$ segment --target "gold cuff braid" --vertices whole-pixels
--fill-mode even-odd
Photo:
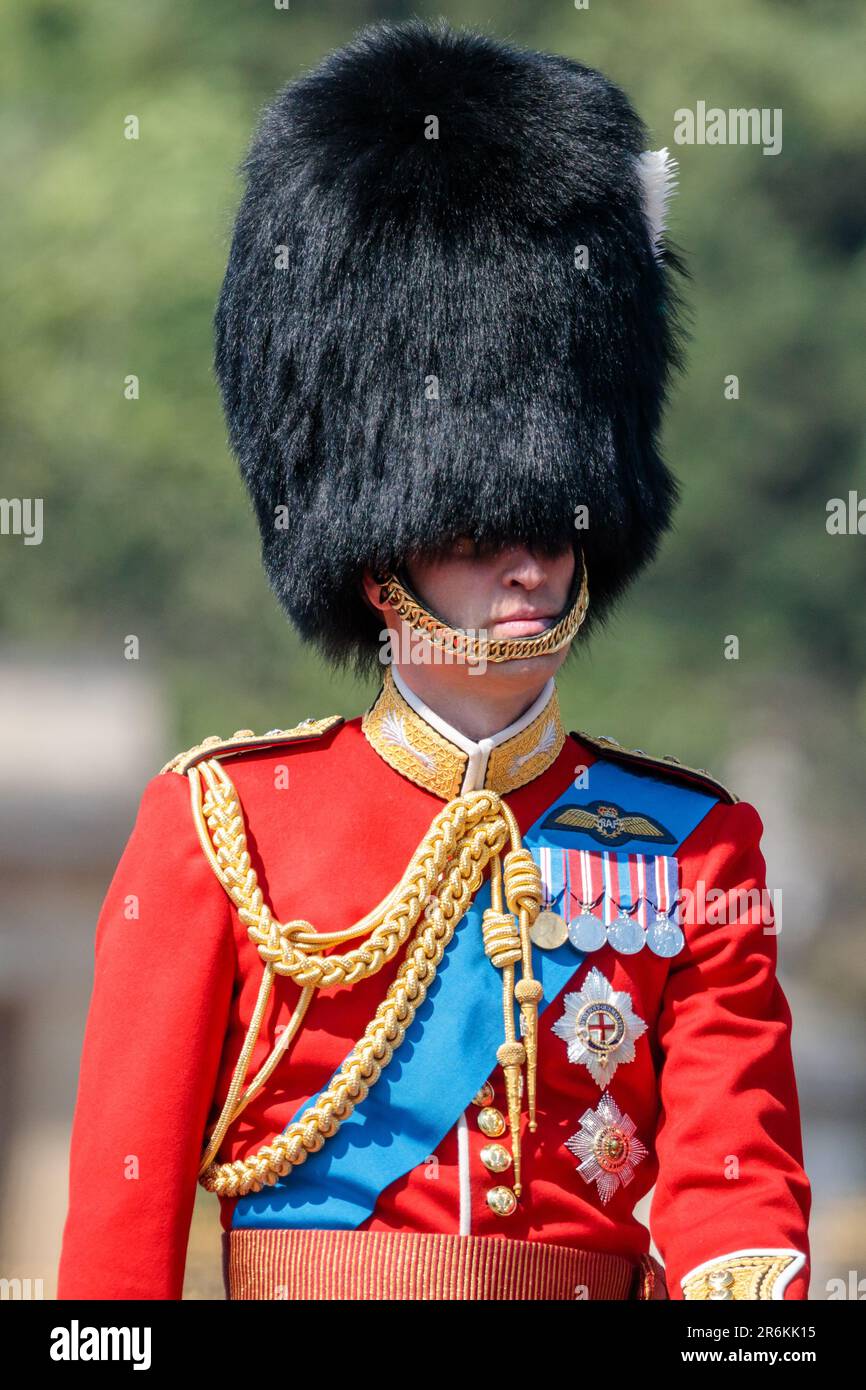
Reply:
[[[520,1195],[520,1072],[526,1062],[530,1130],[536,1128],[537,1005],[542,989],[531,973],[530,929],[541,905],[541,872],[524,846],[513,813],[494,791],[474,791],[455,798],[436,815],[397,886],[369,915],[343,932],[319,933],[305,919],[279,923],[264,900],[248,851],[243,814],[235,787],[215,758],[188,769],[192,810],[202,848],[266,966],[257,1003],[221,1114],[200,1161],[199,1181],[206,1189],[224,1197],[242,1196],[274,1184],[331,1138],[387,1066],[423,1002],[451,938],[491,865],[491,900],[496,926],[505,931],[507,948],[485,920],[485,948],[502,973],[505,1040],[498,1052],[506,1080],[515,1177],[514,1193]],[[415,928],[404,962],[364,1034],[318,1100],[259,1153],[228,1164],[213,1161],[226,1131],[265,1082],[297,1033],[315,988],[354,983],[378,972],[396,953]],[[275,974],[291,976],[303,990],[294,1016],[263,1067],[241,1095]],[[362,946],[325,957],[320,949],[362,934],[368,935]],[[513,999],[520,1004],[524,1041],[515,1038]],[[523,976],[515,986],[514,967],[519,958]]]
[[[774,1300],[774,1287],[779,1278],[794,1262],[796,1255],[787,1253],[769,1254],[755,1252],[725,1257],[702,1268],[685,1278],[682,1284],[684,1301]]]

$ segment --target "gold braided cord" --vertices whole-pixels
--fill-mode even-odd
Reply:
[[[310,956],[306,941],[324,946],[369,929],[371,922],[377,926],[376,947],[386,934],[386,917],[390,923],[389,907],[402,884],[398,884],[372,913],[344,933],[319,934],[309,922],[277,923],[264,900],[248,853],[244,823],[236,790],[217,759],[188,768],[193,817],[203,850],[240,916],[266,967],[250,1026],[220,1115],[200,1162],[200,1176],[211,1164],[227,1130],[271,1076],[297,1032],[316,987],[335,982],[333,970],[342,969],[345,984],[377,971],[394,955],[419,916],[410,913],[402,927],[392,934],[382,951],[365,948],[343,957]],[[293,975],[303,989],[294,1017],[243,1096],[239,1095],[260,1030],[275,973]],[[311,976],[300,978],[303,967],[310,964],[319,970]],[[401,883],[416,870],[416,854]],[[208,788],[203,798],[202,780]],[[298,949],[291,947],[289,933]]]
[[[428,897],[428,913],[396,978],[362,1038],[320,1099],[283,1133],[254,1156],[230,1164],[212,1165],[200,1181],[207,1189],[227,1198],[242,1195],[276,1182],[332,1136],[377,1079],[404,1036],[426,994],[448,942],[482,880],[484,867],[493,849],[502,847],[508,832],[503,818],[494,814],[490,794],[475,793],[482,806],[462,808],[466,821],[472,809],[485,812],[483,824],[459,829],[457,860],[437,898]]]
[[[266,1004],[270,994],[274,976],[273,968],[268,964],[265,969],[258,999],[242,1050],[235,1068],[223,1108],[200,1162],[198,1173],[199,1178],[213,1161],[228,1129],[267,1082],[288,1049],[302,1022],[314,992],[310,985],[303,989],[290,1022],[282,1033],[269,1056],[243,1094],[239,1096],[240,1088],[245,1081],[251,1055],[259,1034]]]
[[[478,638],[463,630],[452,627],[436,616],[392,574],[386,575],[380,585],[380,596],[389,602],[396,614],[435,647],[451,655],[464,657],[468,662],[485,661],[496,663],[545,655],[558,651],[572,640],[585,619],[589,603],[588,580],[585,560],[581,551],[582,579],[578,595],[568,612],[552,628],[535,636],[507,638]]]
[[[491,890],[497,922],[485,922],[485,948],[503,972],[503,1006],[506,1039],[497,1054],[505,1072],[515,1161],[516,1193],[519,1197],[519,1128],[520,1066],[527,1053],[514,1034],[514,966],[522,956],[522,941],[541,901],[540,871],[521,843],[519,827],[509,807],[492,791],[469,792],[453,800],[435,817],[396,888],[365,921],[380,916],[369,939],[361,948],[327,958],[300,944],[302,933],[316,941],[327,939],[305,921],[278,923],[264,902],[248,853],[244,823],[236,790],[215,759],[188,770],[193,810],[203,849],[263,960],[265,973],[251,1024],[219,1120],[202,1157],[199,1180],[206,1189],[226,1197],[242,1196],[273,1184],[323,1145],[366,1094],[401,1043],[436,974],[442,956],[491,864]],[[378,972],[416,928],[395,980],[355,1048],[315,1103],[259,1153],[229,1164],[213,1161],[226,1130],[271,1073],[296,1032],[314,988],[356,981]],[[243,1096],[239,1096],[275,974],[291,975],[305,990],[289,1027]],[[520,923],[503,910],[503,896]],[[509,840],[512,847],[500,865],[500,854]],[[524,975],[519,985],[541,986]],[[535,1008],[527,1002],[520,1005],[523,1013]]]
[[[237,793],[223,768],[214,759],[189,770],[195,820],[203,848],[264,963],[271,962],[276,973],[294,978],[299,985],[320,988],[352,984],[378,972],[395,955],[419,919],[425,903],[454,848],[456,835],[444,811],[433,821],[432,854],[425,841],[413,857],[400,883],[374,912],[344,935],[355,935],[373,920],[373,929],[364,945],[344,953],[327,956],[314,951],[313,945],[327,945],[332,937],[317,933],[312,924],[300,918],[284,924],[277,922],[264,899],[251,863]],[[199,771],[208,788],[203,803],[200,799]]]
[[[241,1053],[233,1075],[223,1108],[213,1134],[200,1163],[199,1176],[218,1150],[220,1139],[236,1115],[240,1089],[246,1077],[251,1055],[259,1034],[273,983],[274,973],[272,965],[268,963],[265,968],[256,1004]]]
[[[312,986],[307,986],[302,991],[291,1020],[281,1034],[270,1055],[238,1102],[231,1120],[240,1114],[269,1079],[278,1064],[288,1049],[303,1020],[314,993]]]
[[[239,882],[247,886],[257,884],[254,873],[250,876],[249,861],[242,858],[245,844],[240,806],[233,785],[215,757],[197,767],[190,767],[186,774],[190,784],[192,813],[201,845],[214,871],[233,901],[238,901],[233,886],[223,869],[224,860],[231,859],[231,872]],[[293,939],[300,948],[311,947],[326,948],[367,932],[382,921],[399,888],[399,883],[363,918],[345,930],[328,933],[317,932],[308,922],[291,923]],[[219,849],[212,844],[207,823],[212,818]],[[199,774],[203,775],[207,783],[208,795],[203,798]],[[252,911],[254,893],[244,891]],[[237,849],[242,840],[243,850]]]

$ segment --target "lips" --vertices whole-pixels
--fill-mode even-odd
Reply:
[[[515,637],[537,635],[550,627],[554,615],[542,614],[528,610],[519,610],[518,612],[499,619],[493,625],[491,630],[494,636],[501,637]]]
[[[520,621],[550,621],[555,615],[545,611],[541,611],[528,608],[522,608],[502,615],[493,621],[497,623],[506,623]]]

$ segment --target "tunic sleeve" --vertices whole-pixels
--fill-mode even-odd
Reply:
[[[664,1260],[671,1298],[805,1299],[808,1295],[810,1185],[803,1166],[800,1114],[791,1047],[791,1010],[776,976],[777,937],[760,846],[762,824],[755,807],[744,803],[716,804],[682,848],[684,950],[673,961],[661,1003],[657,1038],[663,1057],[660,1078],[660,1115],[656,1139],[659,1170],[650,1219],[653,1236]]]
[[[132,832],[109,889],[96,927],[94,980],[84,1040],[70,1149],[69,1196],[58,1279],[59,1299],[179,1299],[182,1293],[187,1244],[196,1190],[198,1165],[224,1041],[236,969],[236,956],[229,902],[201,850],[191,815],[187,779],[168,772],[147,785]]]

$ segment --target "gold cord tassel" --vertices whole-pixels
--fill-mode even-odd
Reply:
[[[541,905],[543,893],[540,869],[527,849],[521,846],[511,850],[504,858],[504,876],[506,900],[513,911],[517,910],[520,927],[519,933],[522,975],[515,988],[514,994],[520,1006],[523,1038],[527,1059],[527,1093],[530,1132],[536,1132],[538,1040],[538,1005],[543,993],[541,982],[533,978],[532,967],[530,929],[536,918]]]
[[[482,913],[482,929],[485,952],[493,964],[503,972],[503,1008],[505,1039],[496,1052],[504,1074],[514,1168],[513,1192],[519,1198],[522,1188],[520,1123],[521,1105],[521,1068],[527,1063],[527,1093],[530,1131],[536,1131],[538,1035],[537,1023],[538,1005],[544,987],[532,976],[530,930],[542,902],[542,887],[540,871],[531,854],[520,842],[519,830],[510,811],[503,804],[502,809],[509,823],[513,848],[504,857],[504,873],[498,853],[491,858],[491,906]],[[523,1040],[516,1038],[513,1001],[516,997],[520,1006]],[[515,985],[514,966],[521,961],[522,978]],[[503,911],[503,888],[505,900],[510,911]]]
[[[497,1059],[503,1069],[511,1135],[514,1170],[513,1189],[516,1197],[521,1195],[520,1103],[521,1069],[526,1059],[525,1047],[516,1037],[514,1017],[514,964],[521,959],[521,947],[518,929],[513,913],[503,911],[502,875],[499,854],[492,856],[491,871],[491,906],[482,913],[482,933],[485,952],[494,966],[502,971],[503,994],[502,999],[505,1039],[497,1051]]]

